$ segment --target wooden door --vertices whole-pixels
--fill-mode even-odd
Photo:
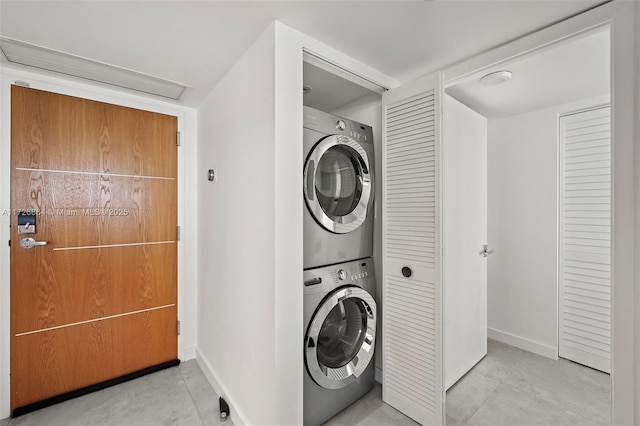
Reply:
[[[441,183],[440,173],[442,86],[440,72],[383,93],[383,284],[382,307],[383,401],[424,425],[443,425],[444,419],[442,312],[443,298],[441,280],[441,205],[440,201]]]
[[[611,232],[611,177],[612,173],[611,158],[611,108],[607,106],[560,117],[560,239],[559,280],[560,286],[559,317],[559,356],[608,373],[611,371],[611,247],[612,243]]]
[[[11,178],[11,412],[18,408],[177,359],[177,252],[176,242],[177,208],[177,117],[159,114],[21,87],[13,85],[11,95],[12,170]],[[19,234],[18,226],[19,212],[35,216],[35,234]],[[21,247],[23,237],[45,242],[45,246]]]
[[[443,244],[444,332],[446,337],[444,343],[445,390],[456,382],[487,354],[487,257],[481,254],[487,241],[487,119],[450,96],[445,94],[444,98],[443,141],[442,145],[443,161]]]

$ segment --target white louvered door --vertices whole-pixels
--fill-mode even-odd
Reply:
[[[611,145],[610,110],[609,106],[560,117],[560,260],[559,264],[560,286],[559,356],[563,357],[605,372],[610,372],[611,322]]]
[[[439,73],[383,93],[383,276],[382,348],[383,352],[383,400],[423,425],[440,425],[444,423],[442,363],[442,314],[440,208],[440,142],[442,85]]]

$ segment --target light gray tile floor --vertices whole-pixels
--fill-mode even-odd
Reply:
[[[611,425],[610,380],[609,375],[563,359],[553,360],[489,339],[487,356],[481,361],[447,392],[447,424],[451,426],[465,425]]]
[[[469,425],[495,426],[502,425],[609,425],[611,421],[610,412],[610,379],[608,375],[562,359],[554,361],[490,339],[487,356],[447,392],[447,422],[448,426]],[[146,425],[219,425],[218,397],[196,362],[192,360],[175,367],[12,419],[2,419],[0,426]],[[383,402],[381,386],[377,384],[371,392],[327,422],[328,426],[356,425],[383,426],[417,425],[414,421]],[[233,422],[229,419],[222,425],[233,426]]]
[[[610,425],[610,380],[608,375],[563,359],[555,361],[490,339],[488,343],[488,355],[447,392],[446,410],[448,426],[469,425],[496,426],[557,425]],[[327,422],[328,426],[349,425],[412,425],[417,424],[381,401],[381,388],[378,384],[371,392]]]
[[[218,408],[218,397],[202,372],[195,360],[191,360],[174,367],[58,404],[12,419],[3,419],[1,426],[75,426],[108,425],[112,426],[127,425],[180,425],[193,426],[221,424]],[[231,419],[227,419],[222,425],[233,426]]]

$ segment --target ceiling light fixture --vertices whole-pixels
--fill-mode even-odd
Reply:
[[[174,100],[181,100],[185,94],[187,89],[185,85],[145,74],[78,56],[69,54],[20,41],[0,37],[0,52],[5,56],[0,58],[12,63],[54,72],[119,87]]]
[[[502,70],[500,71],[493,72],[483,76],[479,81],[481,85],[486,87],[493,86],[501,84],[510,80],[512,76],[512,71]]]

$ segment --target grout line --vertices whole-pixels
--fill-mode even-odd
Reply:
[[[209,424],[205,420],[204,416],[202,412],[199,407],[199,404],[197,403],[191,388],[189,385],[185,376],[181,370],[180,374],[183,381],[191,398],[192,402],[203,426],[204,425]],[[194,362],[198,368],[198,376],[202,376],[205,380],[208,386],[211,386],[205,376],[197,362],[193,359],[194,360],[188,360]],[[218,396],[214,389],[213,393],[217,398]],[[215,404],[214,407],[215,409]],[[217,424],[219,423],[214,423]]]

